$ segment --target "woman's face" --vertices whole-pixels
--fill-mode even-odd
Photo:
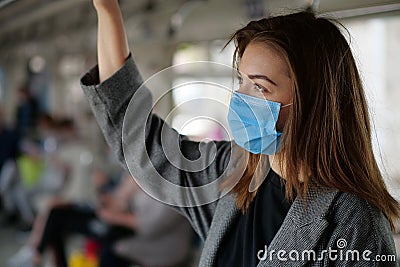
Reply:
[[[239,63],[239,74],[242,85],[239,89],[238,92],[281,103],[281,106],[292,103],[293,85],[293,81],[289,74],[289,68],[280,54],[270,46],[264,43],[258,42],[250,42],[246,48]],[[281,109],[276,127],[278,131],[282,131],[289,112],[290,106],[282,108]],[[258,90],[248,90],[250,82],[256,84]]]

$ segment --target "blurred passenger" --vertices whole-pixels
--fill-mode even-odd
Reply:
[[[98,201],[96,207],[83,203],[71,203],[54,206],[49,213],[45,228],[39,241],[31,244],[31,249],[29,261],[30,266],[37,266],[41,263],[43,254],[47,248],[52,248],[54,253],[56,266],[67,266],[67,258],[65,254],[65,238],[72,234],[80,234],[96,240],[100,244],[99,257],[100,267],[108,267],[115,266],[122,267],[137,264],[144,266],[170,267],[186,266],[187,261],[190,254],[193,237],[193,232],[187,220],[170,208],[156,201],[144,193],[134,182],[131,176],[125,175],[115,188],[102,171],[95,171],[92,176],[97,190]],[[10,262],[10,266],[23,266],[28,262],[13,258]]]
[[[25,83],[18,91],[18,101],[16,115],[16,128],[21,136],[26,136],[27,134],[31,134],[34,129],[36,125],[38,114],[38,104],[36,99],[32,95],[29,86]]]
[[[34,219],[34,213],[31,205],[30,196],[33,195],[36,189],[36,185],[43,170],[43,163],[38,145],[33,142],[26,140],[21,146],[22,154],[15,159],[8,160],[4,165],[0,173],[0,193],[2,196],[4,203],[4,207],[9,214],[15,213],[22,218],[23,228],[30,228]]]
[[[18,149],[18,140],[17,136],[16,131],[6,126],[3,116],[3,109],[0,105],[0,172],[2,168],[2,167],[7,160],[11,159],[15,159]]]
[[[130,262],[116,255],[112,249],[112,244],[117,240],[123,237],[129,236],[134,234],[133,225],[133,216],[129,211],[128,205],[131,194],[131,189],[127,183],[121,182],[115,189],[112,181],[109,181],[102,172],[95,171],[93,177],[98,193],[98,205],[94,206],[87,203],[67,203],[53,207],[50,212],[42,235],[36,247],[36,252],[33,259],[36,264],[41,261],[41,256],[47,247],[51,247],[54,253],[56,266],[67,266],[67,258],[65,254],[65,237],[72,234],[80,234],[94,239],[100,243],[100,250],[99,255],[100,266],[129,266]],[[110,223],[106,220],[103,220],[102,216],[106,216],[112,213],[116,219],[115,223]]]
[[[91,180],[86,177],[90,177],[90,165],[92,161],[92,155],[88,148],[82,141],[73,120],[63,118],[50,123],[51,127],[45,127],[46,123],[45,119],[42,126],[39,131],[42,134],[43,152],[46,164],[45,170],[41,180],[42,193],[36,195],[34,200],[36,210],[46,210],[49,202],[80,202],[93,201],[94,197],[94,192]]]
[[[75,199],[72,197],[68,200],[68,195],[60,193],[59,196],[55,195],[52,197],[47,196],[47,203],[43,204],[42,209],[38,215],[35,220],[34,225],[27,244],[22,247],[14,256],[10,258],[8,262],[9,266],[14,266],[27,267],[34,266],[35,258],[37,262],[36,255],[37,248],[43,237],[43,234],[45,230],[45,226],[49,218],[49,214],[55,213],[57,212],[52,210],[62,209],[74,206],[72,203],[78,203],[79,199],[84,205],[89,207],[93,205],[94,198],[90,197],[90,193],[85,194],[87,199],[83,197]],[[92,175],[95,184],[104,184],[106,180],[100,172],[96,172]],[[88,188],[86,188],[87,192],[95,191]],[[81,177],[81,179],[92,180],[88,178]],[[90,183],[89,187],[93,187],[93,183]],[[68,221],[73,220],[73,218],[68,218]],[[46,199],[46,196],[42,197]],[[78,207],[80,205],[75,205]],[[55,215],[50,215],[53,217]]]
[[[130,183],[136,187],[136,192],[132,201],[132,208],[136,218],[135,225],[135,236],[124,238],[115,243],[114,248],[117,254],[136,263],[140,266],[153,267],[187,267],[194,261],[190,258],[193,248],[193,242],[195,235],[190,223],[185,218],[170,207],[152,198],[146,193],[131,179],[127,179]],[[112,216],[112,214],[106,214],[110,220],[116,220],[116,216]],[[108,219],[103,215],[102,219]]]
[[[40,141],[33,141],[26,137],[22,142],[22,155],[19,156],[16,161],[10,161],[0,174],[2,182],[0,186],[0,191],[4,197],[6,206],[12,206],[7,209],[16,209],[21,217],[25,228],[33,224],[35,213],[46,213],[49,208],[56,203],[86,201],[93,200],[94,196],[90,180],[84,178],[89,176],[89,165],[91,161],[91,154],[85,146],[79,139],[75,129],[73,121],[66,119],[55,121],[48,115],[43,115],[39,121],[39,127],[37,132],[41,134]],[[36,219],[35,224],[40,224],[42,215]]]
[[[18,151],[18,139],[16,131],[6,126],[3,116],[3,109],[0,105],[0,174],[3,168],[3,167],[8,161],[12,161],[16,158]],[[0,175],[0,197],[1,207],[5,206],[6,216],[6,222],[11,223],[15,221],[16,215],[16,211],[11,207],[13,206],[10,200],[5,199],[1,192],[1,188],[4,181],[2,181]]]

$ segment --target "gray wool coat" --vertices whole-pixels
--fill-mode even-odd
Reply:
[[[171,128],[160,118],[152,113],[148,118],[153,100],[149,90],[142,86],[143,81],[131,54],[124,65],[111,77],[99,84],[98,66],[95,66],[81,78],[81,86],[108,143],[122,164],[131,171],[134,176],[143,177],[150,176],[152,166],[163,178],[175,184],[192,188],[212,182],[232,166],[229,165],[236,146],[230,141],[210,142],[206,143],[190,141]],[[325,188],[311,187],[305,200],[297,197],[294,201],[283,222],[268,248],[260,252],[258,267],[271,266],[397,266],[395,246],[388,221],[383,214],[363,199],[348,193]],[[199,263],[201,267],[215,266],[219,246],[224,238],[229,238],[229,228],[240,215],[240,211],[236,207],[234,193],[220,193],[218,200],[199,206],[174,207],[186,216],[204,244]],[[215,152],[213,161],[200,171],[194,172],[184,171],[172,164],[163,152],[160,141],[162,126],[166,139],[179,141],[180,148],[185,157],[192,160],[198,159],[200,151]],[[160,187],[154,192],[163,196],[172,204],[183,196],[170,191],[168,187]],[[130,101],[133,96],[137,99],[135,106],[129,105],[129,115],[132,120],[123,141],[124,117]],[[191,205],[202,197],[193,193]],[[127,141],[132,143],[132,146],[125,146]],[[145,154],[149,156],[150,160],[146,160]],[[146,128],[146,134],[140,133]],[[148,190],[152,190],[151,185]]]

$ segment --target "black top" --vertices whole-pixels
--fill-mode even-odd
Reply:
[[[267,248],[280,227],[291,205],[285,198],[285,186],[280,177],[271,169],[258,190],[257,194],[244,214],[240,213],[240,217],[235,221],[228,232],[223,239],[217,253],[217,261],[215,266],[221,267],[232,266],[241,266],[246,267],[257,266],[259,260],[257,257],[257,252],[264,249],[267,244]]]

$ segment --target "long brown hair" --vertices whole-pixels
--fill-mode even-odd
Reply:
[[[270,45],[283,56],[287,63],[294,81],[292,106],[284,128],[279,153],[283,159],[280,163],[286,182],[286,197],[293,201],[295,191],[299,197],[305,197],[310,184],[314,184],[354,194],[366,200],[380,210],[388,219],[393,231],[395,219],[400,216],[400,204],[389,194],[373,153],[371,138],[371,128],[367,104],[362,83],[349,45],[339,28],[338,23],[326,18],[318,17],[309,11],[282,16],[267,18],[251,22],[233,34],[229,42],[235,41],[234,65],[237,68],[245,49],[250,42],[260,42]],[[250,154],[244,175],[232,190],[237,193],[237,205],[244,212],[248,207],[256,193],[248,190],[250,183],[261,160],[265,159],[265,155]],[[298,181],[300,176],[304,181]]]

